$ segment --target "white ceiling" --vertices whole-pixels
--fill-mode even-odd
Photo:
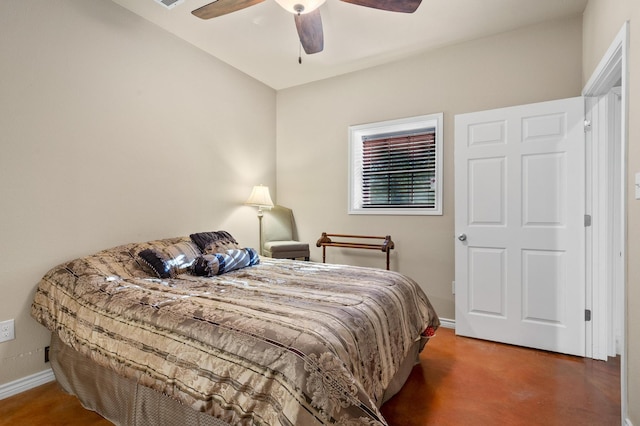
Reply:
[[[270,0],[234,13],[204,21],[192,15],[191,11],[212,1],[210,0],[187,0],[170,10],[153,0],[111,0],[275,89],[281,89],[354,71],[404,58],[430,49],[511,30],[545,21],[582,14],[588,0],[424,0],[416,12],[412,14],[387,12],[354,5],[335,0],[329,0],[320,8],[324,30],[324,51],[313,55],[302,54],[302,64],[298,64],[299,46],[293,15],[281,8],[274,0]]]

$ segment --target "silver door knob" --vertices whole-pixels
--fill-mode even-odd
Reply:
[[[466,234],[462,233],[464,234],[459,234],[457,238],[458,238],[458,240],[462,241],[466,241],[467,239],[467,238]]]

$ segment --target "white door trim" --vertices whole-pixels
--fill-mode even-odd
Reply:
[[[620,95],[610,91],[605,95],[585,98],[587,121],[591,123],[591,130],[586,133],[586,174],[587,194],[586,213],[592,216],[592,226],[586,228],[587,251],[586,308],[592,311],[592,320],[587,329],[587,357],[606,361],[609,356],[615,356],[620,353],[621,327],[616,325],[623,321],[622,312],[616,306],[617,298],[624,286],[622,279],[623,269],[621,244],[622,240],[622,187],[620,129]]]
[[[585,86],[582,93],[584,97],[599,98],[607,95],[610,90],[619,82],[621,83],[621,104],[620,159],[621,163],[620,174],[622,196],[620,198],[620,233],[622,253],[622,269],[619,273],[624,287],[623,292],[626,299],[626,288],[627,284],[626,267],[628,261],[626,252],[627,242],[627,228],[626,224],[627,204],[627,190],[628,92],[628,62],[629,38],[629,23],[625,22]],[[627,364],[626,324],[623,323],[621,350],[621,409],[622,419],[628,419]],[[587,294],[596,295],[602,294],[605,285],[594,273],[594,264],[599,258],[593,259],[587,258],[587,271],[588,275],[587,286]],[[591,141],[593,147],[599,146],[600,138],[608,138],[608,133],[602,129],[606,127],[606,121],[596,120],[602,115],[596,114],[596,119],[592,121]],[[587,334],[587,341],[598,347],[591,347],[592,352],[600,353],[607,344],[606,339],[602,339],[600,334],[594,335]],[[606,326],[607,319],[605,315],[593,315],[592,332],[596,332]],[[592,238],[591,253],[598,252],[599,247],[597,238]],[[623,318],[627,317],[624,302],[623,304]],[[588,206],[593,209],[598,209],[598,205]]]

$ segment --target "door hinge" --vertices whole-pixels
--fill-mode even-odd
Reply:
[[[591,131],[592,127],[592,124],[590,120],[584,120],[584,131],[585,133]]]
[[[592,219],[591,215],[584,215],[584,227],[590,227],[592,224]]]
[[[591,321],[591,310],[587,309],[586,311],[585,309],[585,321]]]

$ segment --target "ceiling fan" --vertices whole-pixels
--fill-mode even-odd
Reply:
[[[295,23],[301,44],[307,54],[313,54],[323,51],[324,45],[322,23],[319,8],[326,0],[276,0],[284,9],[294,14]],[[202,19],[208,19],[231,13],[260,3],[266,0],[217,0],[192,11],[192,14]],[[412,13],[420,6],[421,0],[340,0],[347,3],[388,11],[407,13]]]

